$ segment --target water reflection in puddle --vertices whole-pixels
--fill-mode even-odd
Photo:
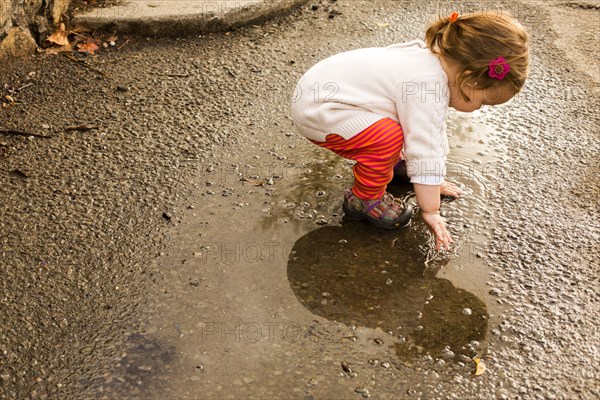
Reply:
[[[288,275],[291,287],[301,303],[314,314],[350,325],[378,328],[395,336],[395,347],[397,355],[404,359],[424,352],[440,358],[447,354],[463,352],[468,356],[474,356],[476,349],[469,346],[472,341],[482,342],[487,332],[487,312],[484,302],[466,290],[456,288],[449,280],[424,276],[426,254],[421,245],[426,239],[409,230],[398,232],[383,232],[358,223],[347,222],[340,226],[325,227],[314,230],[298,240],[293,248],[288,265]]]

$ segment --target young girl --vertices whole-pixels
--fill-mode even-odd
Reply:
[[[413,184],[417,202],[423,217],[436,237],[436,247],[448,249],[452,240],[439,213],[441,194],[457,197],[463,194],[456,185],[444,181],[446,157],[449,151],[445,125],[447,107],[464,112],[472,112],[484,105],[495,105],[505,103],[522,89],[528,72],[528,37],[525,29],[507,14],[480,12],[460,16],[455,13],[432,24],[426,31],[426,42],[418,40],[382,48],[366,48],[337,54],[316,64],[303,75],[297,86],[291,109],[294,123],[298,130],[314,143],[356,162],[353,168],[354,178],[353,188],[345,190],[343,207],[346,217],[367,220],[380,228],[395,228],[408,224],[413,213],[410,207],[386,192],[387,184],[404,170]]]

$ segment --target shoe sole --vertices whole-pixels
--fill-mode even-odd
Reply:
[[[348,219],[357,220],[366,220],[375,227],[383,229],[398,229],[403,228],[410,225],[411,219],[414,213],[412,206],[407,205],[405,211],[399,216],[397,220],[393,222],[389,222],[383,221],[372,216],[350,209],[344,201],[343,208],[342,206],[345,215]]]

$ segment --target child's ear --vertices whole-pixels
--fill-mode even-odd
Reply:
[[[478,90],[477,85],[478,87],[478,82],[476,81],[467,81],[464,83],[466,87],[464,91],[463,92],[468,103],[472,102],[471,97],[469,97],[468,93],[473,93],[474,90]]]

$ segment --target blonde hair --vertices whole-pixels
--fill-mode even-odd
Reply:
[[[459,16],[454,15],[440,19],[429,26],[426,32],[426,43],[430,50],[435,54],[455,62],[461,67],[455,78],[455,82],[463,99],[470,101],[462,89],[463,82],[480,89],[485,89],[493,86],[500,87],[508,87],[518,93],[524,85],[528,74],[529,54],[529,44],[528,35],[523,26],[514,20],[512,16],[504,12],[492,12],[487,11],[466,14]],[[489,62],[503,56],[510,67],[510,72],[501,80],[488,76]]]

